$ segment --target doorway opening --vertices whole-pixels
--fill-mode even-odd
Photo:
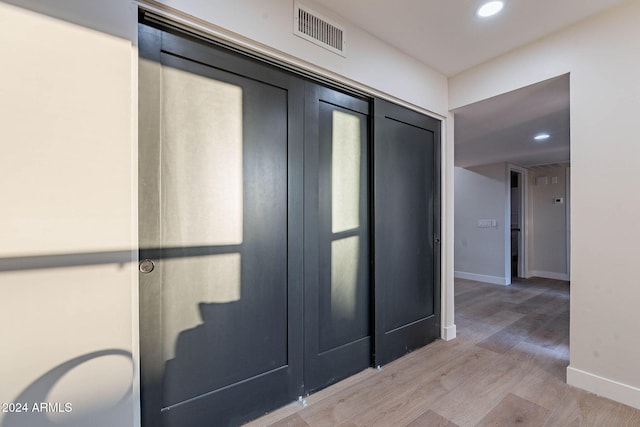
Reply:
[[[526,203],[527,199],[526,195],[527,191],[527,169],[513,165],[509,165],[508,169],[509,177],[508,209],[509,227],[504,230],[508,233],[509,249],[509,260],[504,264],[508,270],[506,277],[510,278],[510,281],[517,278],[525,278],[528,276],[527,271],[527,266],[526,219],[527,208]]]
[[[570,116],[569,73],[455,109],[454,132],[455,136],[454,169],[455,191],[454,259],[456,277],[509,286],[513,278],[527,278],[533,276],[568,281],[566,238],[568,226],[564,212],[568,205],[564,168],[570,164]]]

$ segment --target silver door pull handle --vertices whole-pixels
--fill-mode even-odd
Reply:
[[[145,259],[139,262],[139,271],[146,274],[150,273],[154,270],[155,266],[154,262],[149,259]]]

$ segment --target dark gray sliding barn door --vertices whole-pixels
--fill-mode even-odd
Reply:
[[[389,102],[376,99],[374,106],[375,113],[374,160],[374,181],[375,345],[375,364],[382,365],[434,340],[440,336],[440,319],[439,234],[440,201],[439,162],[440,122],[434,119]]]
[[[304,376],[305,392],[312,392],[367,368],[371,365],[369,244],[368,161],[369,105],[368,101],[308,82],[306,91],[305,128],[305,360]]]
[[[303,81],[286,73],[189,38],[141,25],[139,178],[141,269],[140,281],[142,378],[142,412],[144,426],[187,427],[238,425],[293,400],[302,393],[302,197]]]

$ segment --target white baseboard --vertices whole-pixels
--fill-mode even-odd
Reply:
[[[444,341],[448,341],[452,340],[456,338],[456,326],[454,323],[453,325],[444,327],[442,328],[441,337]]]
[[[481,282],[494,284],[506,286],[512,283],[504,277],[500,277],[484,275],[458,271],[454,271],[454,277],[464,279],[477,281]]]
[[[569,281],[570,277],[567,273],[560,273],[544,271],[534,270],[530,270],[527,275],[527,277],[538,277],[558,280]]]
[[[569,366],[567,369],[567,383],[571,385],[588,391],[600,396],[608,398],[635,408],[640,409],[640,388],[638,388],[583,371]]]

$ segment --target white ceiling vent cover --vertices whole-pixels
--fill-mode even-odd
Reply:
[[[346,36],[344,28],[338,24],[327,19],[305,7],[295,2],[294,7],[294,34],[322,47],[342,56],[346,58]]]

